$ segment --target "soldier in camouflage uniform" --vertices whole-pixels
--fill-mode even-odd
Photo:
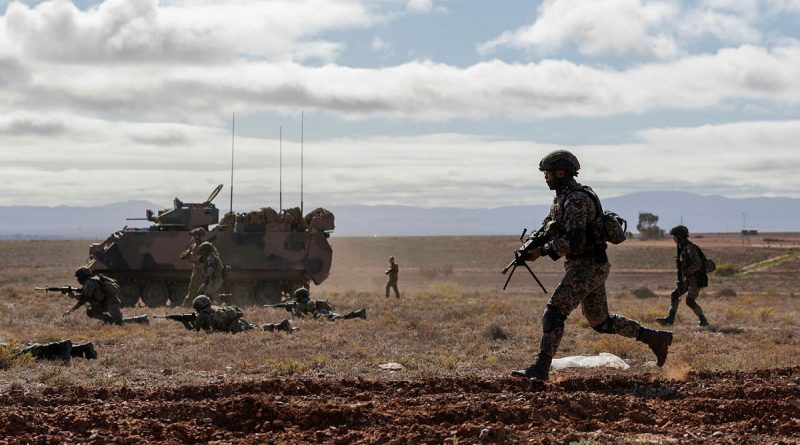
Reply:
[[[341,319],[352,319],[357,318],[366,319],[366,309],[363,308],[352,311],[344,315],[334,312],[333,307],[325,300],[311,300],[309,290],[305,288],[299,288],[293,292],[293,299],[296,304],[287,308],[292,311],[294,316],[301,318],[305,315],[311,315],[316,319],[325,319],[329,321],[333,321]]]
[[[68,363],[72,357],[81,357],[89,359],[97,359],[97,354],[94,345],[90,342],[75,344],[68,340],[61,340],[63,341],[40,344],[36,342],[21,349],[15,349],[11,352],[15,355],[22,355],[28,353],[38,360],[55,360],[60,359]],[[0,341],[0,347],[5,348],[12,348],[8,343]]]
[[[183,306],[189,307],[196,296],[198,296],[200,287],[203,281],[203,271],[204,265],[198,250],[199,246],[203,243],[206,232],[201,226],[190,231],[192,239],[187,249],[180,254],[180,258],[190,261],[192,265],[192,270],[188,290],[183,302]]]
[[[538,355],[534,363],[526,369],[513,371],[511,375],[547,381],[552,359],[556,353],[565,329],[565,320],[576,307],[581,306],[582,312],[592,328],[599,333],[620,335],[635,339],[648,345],[657,357],[657,366],[663,366],[672,340],[671,332],[653,330],[642,326],[636,321],[617,314],[609,314],[605,284],[609,274],[610,266],[606,253],[605,237],[594,223],[600,219],[601,206],[596,194],[588,187],[582,186],[575,180],[581,165],[573,154],[564,150],[558,150],[546,155],[539,164],[549,188],[556,193],[549,215],[544,221],[549,241],[538,248],[520,252],[520,257],[532,262],[547,255],[554,260],[565,257],[565,275],[548,302],[542,318],[542,334]]]
[[[689,236],[689,229],[681,224],[669,230],[677,246],[676,263],[678,276],[676,285],[671,294],[671,306],[667,316],[655,319],[662,325],[673,325],[682,294],[687,294],[686,303],[699,318],[699,325],[702,327],[710,325],[702,309],[696,301],[701,288],[708,286],[708,278],[706,272],[706,263],[704,255],[698,246],[688,240]]]
[[[202,329],[207,332],[218,332],[237,333],[246,331],[257,328],[258,326],[244,319],[242,311],[236,306],[215,307],[211,305],[211,301],[206,295],[200,295],[193,300],[193,307],[197,312],[195,320],[189,323],[187,327],[198,331]],[[278,330],[291,333],[298,328],[292,326],[287,318],[280,323],[268,324],[261,325],[261,328],[266,331],[274,331]]]
[[[75,305],[62,315],[67,316],[88,302],[89,306],[86,311],[87,316],[101,320],[103,323],[120,325],[124,322],[145,324],[149,322],[147,315],[123,318],[121,310],[121,302],[119,296],[120,288],[116,281],[101,274],[93,275],[88,267],[82,266],[76,270],[75,275],[76,279],[83,287]]]
[[[213,299],[217,298],[224,283],[223,279],[224,266],[216,249],[211,242],[205,241],[199,245],[197,251],[202,264],[202,278],[203,282],[198,290],[199,293]]]
[[[389,298],[390,289],[394,289],[395,296],[399,299],[400,297],[398,286],[399,265],[395,261],[394,257],[390,255],[389,260],[389,268],[386,269],[385,273],[388,277],[388,281],[386,285],[385,293],[385,297]]]

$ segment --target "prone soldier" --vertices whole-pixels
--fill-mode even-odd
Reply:
[[[344,315],[334,312],[333,307],[325,300],[311,300],[308,288],[299,288],[294,291],[292,301],[270,305],[265,305],[265,307],[271,307],[284,308],[292,313],[294,317],[301,318],[305,315],[311,315],[316,319],[325,319],[329,321],[333,321],[341,319],[352,319],[357,318],[366,319],[366,309],[363,308],[352,311]]]
[[[606,252],[607,247],[605,233],[597,223],[602,221],[603,213],[599,198],[591,188],[582,186],[575,180],[581,165],[573,154],[565,150],[558,150],[548,154],[540,161],[539,170],[543,172],[548,187],[556,193],[549,215],[544,221],[542,231],[550,231],[549,241],[537,247],[516,253],[521,260],[534,261],[540,257],[549,256],[553,261],[565,256],[565,274],[546,306],[542,319],[542,333],[538,354],[534,363],[526,369],[512,371],[515,376],[547,381],[552,360],[556,353],[565,329],[565,320],[576,307],[580,306],[591,327],[599,333],[620,335],[635,339],[648,345],[655,354],[658,366],[662,366],[667,358],[668,348],[672,341],[672,332],[653,330],[642,326],[636,321],[618,314],[609,314],[605,284],[609,274],[610,266]]]
[[[677,247],[676,261],[677,275],[677,283],[671,294],[671,305],[667,316],[656,318],[657,322],[662,325],[670,325],[674,323],[681,296],[686,293],[686,303],[697,316],[701,327],[708,326],[709,322],[705,317],[702,309],[696,300],[699,295],[700,289],[708,285],[708,277],[706,271],[706,265],[707,261],[703,252],[698,246],[688,240],[690,232],[686,226],[679,225],[672,228],[670,232]]]
[[[60,341],[47,343],[33,343],[21,349],[13,349],[12,353],[16,356],[22,355],[28,353],[38,360],[61,360],[68,363],[72,357],[80,357],[88,359],[97,359],[97,353],[92,342],[74,343],[69,339]],[[8,343],[0,341],[0,347],[5,348],[12,348]]]
[[[156,316],[156,318],[165,318],[182,322],[187,329],[194,330],[203,330],[209,333],[214,332],[225,332],[234,334],[258,328],[259,326],[244,319],[242,311],[235,305],[220,307],[212,306],[210,298],[204,295],[199,295],[193,301],[192,305],[197,313],[169,315],[162,317]],[[259,327],[266,331],[284,331],[290,333],[297,329],[291,325],[288,318],[279,323],[265,324]]]

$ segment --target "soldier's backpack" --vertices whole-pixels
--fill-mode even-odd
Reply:
[[[704,266],[703,270],[697,274],[697,279],[698,287],[702,288],[708,286],[708,274],[716,270],[716,265],[714,261],[706,257],[703,251],[700,247],[693,243],[689,242],[689,243],[696,248],[699,255],[701,259],[701,262]]]
[[[113,279],[102,274],[98,274],[99,281],[101,286],[101,289],[105,295],[111,295],[120,296],[121,288],[117,281]]]
[[[623,242],[627,239],[626,235],[627,229],[627,221],[613,211],[604,210],[597,194],[588,186],[582,186],[574,191],[582,191],[589,195],[593,200],[595,204],[598,217],[591,223],[598,240],[617,245]],[[562,204],[562,214],[565,206],[566,200]]]
[[[229,327],[238,322],[239,319],[243,317],[243,312],[236,305],[232,305],[219,308],[216,312],[215,317],[219,323],[223,326]]]

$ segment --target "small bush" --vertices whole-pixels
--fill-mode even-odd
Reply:
[[[292,359],[267,359],[264,364],[272,370],[273,377],[292,376],[290,375],[301,374],[313,367],[308,363],[300,360]]]
[[[632,291],[632,295],[636,298],[642,299],[653,298],[657,297],[656,293],[650,289],[645,286],[640,288],[639,288]]]
[[[739,273],[739,269],[730,263],[723,263],[718,265],[714,273],[715,276],[726,277],[735,275]]]
[[[725,318],[728,320],[742,320],[747,319],[751,316],[751,311],[737,306],[732,306],[727,308],[725,314]]]
[[[33,362],[36,359],[29,354],[17,355],[17,348],[12,345],[4,346],[0,345],[0,370],[4,370],[14,366]]]
[[[720,297],[737,297],[737,293],[734,289],[728,288],[723,288],[716,293]]]
[[[770,307],[761,307],[756,310],[755,315],[756,317],[765,322],[769,321],[771,319],[774,312],[774,309]]]
[[[487,337],[492,340],[506,340],[510,338],[510,336],[502,327],[494,323],[487,327],[486,332]]]

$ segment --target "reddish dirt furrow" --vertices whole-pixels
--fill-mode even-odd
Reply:
[[[507,378],[469,378],[381,381],[325,379],[294,379],[148,390],[116,389],[52,388],[39,392],[12,390],[0,395],[0,443],[204,443],[213,441],[247,443],[531,443],[566,443],[590,438],[599,442],[670,443],[800,443],[800,368],[740,373],[708,373],[690,376],[686,381],[651,381],[646,378],[571,378],[555,383],[544,384]]]

